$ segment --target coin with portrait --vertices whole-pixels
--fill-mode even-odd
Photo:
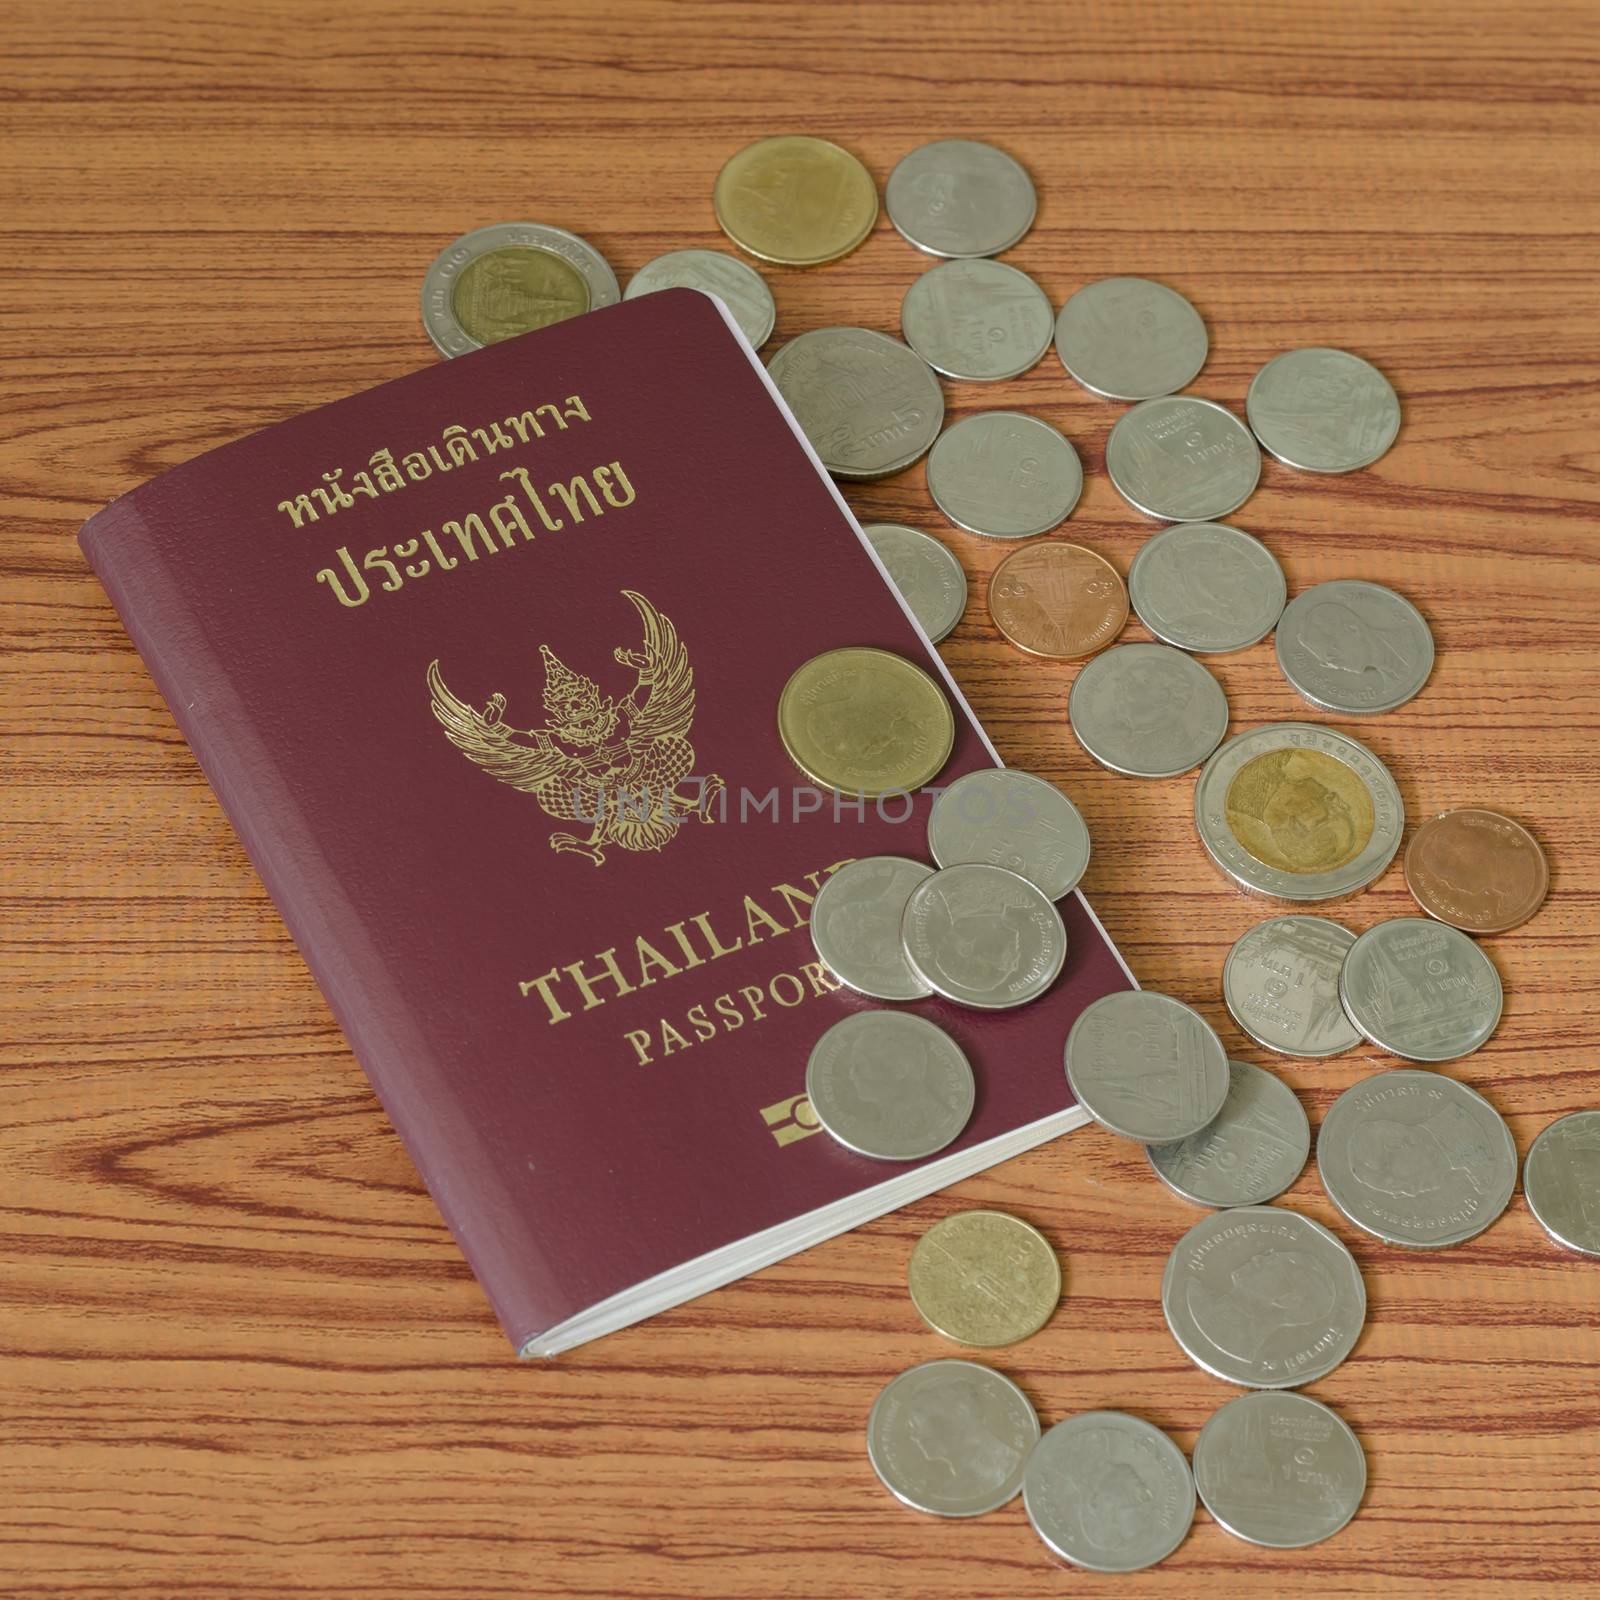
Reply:
[[[908,1288],[916,1311],[931,1328],[948,1338],[970,1346],[990,1348],[1021,1342],[1042,1328],[1060,1301],[1062,1276],[1055,1252],[1039,1230],[1005,1212],[971,1209],[943,1219],[928,1230],[913,1249],[908,1266]]]
[[[1483,808],[1461,808],[1433,816],[1419,827],[1406,851],[1404,866],[1407,887],[1426,914],[1472,934],[1504,933],[1528,920],[1541,907],[1549,886],[1549,870],[1543,851],[1531,833],[1509,817]]]
[[[1600,1256],[1600,1110],[1581,1110],[1559,1118],[1541,1131],[1531,1146],[1524,1166],[1523,1185],[1529,1208],[1549,1236],[1559,1245],[1589,1256]]]
[[[1421,613],[1406,598],[1383,586],[1358,580],[1333,580],[1304,591],[1289,602],[1277,624],[1275,648],[1279,666],[1288,682],[1308,701],[1324,709],[1351,714],[1369,714],[1393,710],[1419,693],[1432,671],[1435,653],[1431,631]]]
[[[829,971],[855,991],[881,1000],[908,1001],[925,997],[933,991],[909,969],[900,940],[900,926],[910,892],[933,871],[923,863],[897,856],[873,856],[847,862],[824,880],[811,907],[810,928],[814,946]]]
[[[1144,777],[1171,777],[1193,768],[1208,757],[1226,735],[1229,707],[1222,687],[1207,669],[1184,652],[1163,644],[1133,643],[1116,646],[1094,657],[1080,669],[1068,697],[1068,719],[1076,739],[1094,759],[1115,772]]]
[[[1147,627],[1163,642],[1198,654],[1238,651],[1262,639],[1276,626],[1288,596],[1283,569],[1264,545],[1247,533],[1224,523],[1185,523],[1161,530],[1145,541],[1129,569],[1128,586],[1133,607]]]
[[[933,644],[947,637],[960,620],[965,609],[968,591],[965,575],[957,556],[945,544],[925,532],[900,524],[878,523],[863,525],[862,532],[886,568],[896,588]]]

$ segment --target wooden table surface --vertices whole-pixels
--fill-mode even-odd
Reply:
[[[1198,1216],[1154,1181],[1139,1150],[1091,1129],[549,1366],[518,1366],[73,539],[89,512],[159,470],[265,424],[434,361],[416,314],[420,274],[442,244],[478,224],[531,217],[581,231],[626,276],[663,249],[721,245],[708,198],[719,164],[750,138],[803,129],[849,145],[881,180],[907,148],[942,134],[994,139],[1031,167],[1042,195],[1037,226],[1009,255],[1059,302],[1090,278],[1128,272],[1167,280],[1202,309],[1213,349],[1195,389],[1235,408],[1265,358],[1301,343],[1343,345],[1378,361],[1403,396],[1401,440],[1372,470],[1326,479],[1268,465],[1240,521],[1279,554],[1294,588],[1349,575],[1395,583],[1432,621],[1439,664],[1420,699],[1353,729],[1391,764],[1412,819],[1461,803],[1497,806],[1531,825],[1552,857],[1553,895],[1532,924],[1486,943],[1507,984],[1505,1020],[1487,1047],[1445,1071],[1489,1095],[1526,1145],[1557,1114],[1600,1103],[1597,970],[1596,484],[1600,482],[1600,303],[1596,300],[1600,28],[1594,6],[1487,3],[1089,6],[721,3],[677,6],[170,6],[123,2],[3,7],[4,415],[4,983],[0,1339],[0,1594],[22,1597],[870,1597],[1520,1595],[1595,1592],[1600,1564],[1600,1265],[1556,1250],[1520,1198],[1483,1237],[1439,1254],[1388,1249],[1337,1220],[1310,1168],[1287,1197],[1348,1241],[1366,1273],[1371,1315],[1354,1357],[1308,1391],[1338,1407],[1367,1446],[1371,1487],[1356,1523],[1317,1549],[1279,1554],[1237,1542],[1202,1513],[1178,1554],[1136,1579],[1106,1579],[1053,1566],[1016,1504],[971,1523],[918,1518],[881,1491],[862,1451],[865,1411],[889,1375],[952,1349],[921,1327],[903,1290],[907,1251],[930,1221],[974,1202],[1010,1208],[1047,1229],[1067,1261],[1068,1294],[1043,1333],[998,1357],[1051,1422],[1083,1408],[1130,1408],[1184,1445],[1233,1390],[1190,1365],[1164,1328],[1157,1288],[1170,1245]],[[981,601],[997,549],[942,523],[917,468],[848,494],[861,515],[933,527],[961,554],[975,599],[944,652],[1006,758],[1062,782],[1088,815],[1097,848],[1085,889],[1142,981],[1198,1005],[1242,1059],[1268,1061],[1229,1022],[1218,993],[1223,952],[1272,907],[1234,892],[1193,837],[1190,778],[1141,783],[1096,768],[1064,722],[1071,667],[1025,659],[996,636]],[[1066,380],[1053,354],[1014,383],[947,385],[952,413],[1016,403],[1061,425],[1080,449],[1089,483],[1067,531],[1125,567],[1152,527],[1119,502],[1102,470],[1104,438],[1119,410]],[[819,271],[772,270],[780,340],[826,323],[896,329],[902,291],[927,264],[883,221],[857,254]],[[1238,728],[1285,717],[1341,723],[1300,703],[1263,645],[1216,662]],[[1313,1113],[1391,1059],[1367,1049],[1322,1063],[1270,1060]],[[1397,867],[1335,914],[1355,929],[1413,910]]]

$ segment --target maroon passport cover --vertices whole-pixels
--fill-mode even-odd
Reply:
[[[808,899],[830,868],[861,854],[925,855],[926,797],[862,815],[809,793],[779,741],[778,692],[800,662],[838,645],[879,645],[939,674],[957,706],[956,746],[939,782],[997,759],[750,353],[710,298],[676,289],[628,302],[418,372],[211,451],[124,496],[87,523],[80,541],[517,1350],[545,1354],[581,1339],[582,1314],[708,1252],[724,1251],[708,1281],[643,1296],[613,1327],[847,1225],[835,1224],[741,1258],[734,1245],[899,1175],[820,1136],[801,1093],[807,1054],[824,1028],[868,1001],[829,986],[806,932]],[[1080,896],[1062,903],[1071,944],[1063,977],[1041,1002],[1001,1014],[919,1003],[965,1047],[978,1077],[977,1105],[959,1152],[1070,1107],[1061,1045],[1082,1005],[1132,981]],[[657,815],[598,829],[566,780],[611,771],[694,800],[701,778],[721,778],[723,820]]]

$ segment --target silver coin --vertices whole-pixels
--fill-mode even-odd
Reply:
[[[1202,843],[1215,862],[1242,887],[1287,901],[1320,901],[1352,893],[1378,878],[1398,851],[1405,815],[1398,789],[1384,764],[1358,741],[1329,729],[1304,723],[1278,723],[1235,735],[1209,759],[1195,787],[1195,820]]]
[[[910,966],[941,997],[979,1009],[1004,1009],[1027,1003],[1045,992],[1062,970],[1068,939],[1057,907],[1037,886],[1017,874],[986,863],[964,863],[940,869],[917,886],[909,899],[902,923],[902,940]]]
[[[1049,346],[1052,323],[1051,302],[1030,276],[1004,263],[986,259],[948,261],[923,272],[909,287],[902,301],[901,326],[906,342],[939,373],[958,379],[990,381],[1017,376],[1034,366]]]
[[[1482,1232],[1505,1210],[1515,1189],[1518,1166],[1516,1146],[1507,1125],[1486,1099],[1467,1087],[1431,1070],[1404,1069],[1379,1072],[1343,1092],[1324,1116],[1317,1140],[1317,1165],[1325,1192],[1350,1222],[1390,1244],[1435,1249],[1462,1242]]]
[[[1094,759],[1112,770],[1133,776],[1168,777],[1190,770],[1211,755],[1226,733],[1229,713],[1225,692],[1209,671],[1190,656],[1165,644],[1132,643],[1113,647],[1090,659],[1079,671],[1069,694],[1068,715],[1074,736]]]
[[[768,372],[827,470],[836,477],[851,480],[874,479],[909,467],[933,445],[944,419],[944,402],[938,379],[923,359],[894,338],[865,328],[831,327],[804,333],[782,345],[768,363]]]
[[[1058,430],[1040,419],[1012,411],[990,411],[966,417],[945,430],[931,449],[926,470],[929,491],[939,508],[958,528],[995,538],[1018,539],[1033,537],[1058,525],[1071,513],[1082,491],[1083,473],[1075,448]]]
[[[1494,1033],[1503,1009],[1503,990],[1499,975],[1489,956],[1469,936],[1452,927],[1424,917],[1400,917],[1381,922],[1358,937],[1347,954],[1340,976],[1340,999],[1350,1020],[1372,1044],[1407,1059],[1429,1063],[1452,1061],[1475,1051]]]
[[[1198,1013],[1174,998],[1148,990],[1129,990],[1102,996],[1082,1011],[1069,1032],[1064,1054],[1066,1074],[1075,1097],[1096,1121],[1114,1133],[1144,1143],[1173,1143],[1198,1133],[1219,1116],[1228,1095],[1230,1082],[1226,1053],[1216,1033]]]
[[[1253,435],[1234,415],[1216,403],[1188,395],[1146,400],[1127,411],[1114,426],[1106,443],[1105,462],[1114,486],[1132,507],[1148,516],[1175,522],[1210,521],[1234,511],[1254,492],[1260,476],[1260,453]]]
[[[1033,224],[1037,203],[1034,186],[1025,169],[1009,155],[989,144],[966,140],[942,140],[920,146],[903,157],[890,174],[885,191],[885,205],[892,224],[914,247],[936,256],[966,258],[995,255],[1018,242]]]
[[[1586,1110],[1568,1114],[1547,1126],[1533,1141],[1524,1166],[1523,1187],[1531,1212],[1555,1243],[1589,1256],[1600,1256],[1600,1110]]]
[[[1322,709],[1349,714],[1367,714],[1392,710],[1413,698],[1427,682],[1435,660],[1432,633],[1422,615],[1406,598],[1383,586],[1359,580],[1334,580],[1308,588],[1289,602],[1278,623],[1275,644],[1278,663],[1287,681],[1306,699]]]
[[[444,356],[456,356],[574,314],[615,304],[621,298],[616,277],[603,257],[585,240],[562,229],[532,222],[489,225],[469,232],[441,251],[426,272],[420,296],[423,325],[434,345]],[[471,295],[472,306],[457,302],[462,293]]]
[[[1209,1125],[1183,1141],[1147,1146],[1147,1155],[1158,1176],[1181,1197],[1196,1204],[1221,1208],[1263,1204],[1289,1189],[1303,1168],[1310,1151],[1310,1121],[1293,1090],[1270,1072],[1248,1063],[1229,1061],[1229,1089],[1222,1110]]]
[[[1187,1459],[1174,1441],[1151,1423],[1122,1412],[1097,1411],[1072,1416],[1049,1429],[1035,1447],[1026,1467],[1023,1489],[1025,1510],[1033,1527],[1050,1551],[1079,1567],[1106,1573],[1130,1572],[1150,1566],[1170,1555],[1182,1542],[1191,1525],[1196,1505],[1195,1485]]]
[[[907,1001],[927,997],[932,990],[908,967],[900,940],[900,924],[912,890],[933,871],[923,863],[896,856],[877,856],[850,861],[824,880],[811,909],[810,930],[817,953],[829,970],[850,988],[873,998],[890,1001]]]
[[[1195,1445],[1193,1469],[1198,1493],[1215,1520],[1228,1532],[1251,1543],[1278,1549],[1297,1549],[1317,1543],[1342,1530],[1356,1514],[1366,1490],[1366,1457],[1355,1434],[1335,1412],[1309,1397],[1289,1391],[1264,1391],[1240,1395],[1217,1410],[1202,1428]]]
[[[1265,920],[1239,937],[1224,960],[1222,996],[1239,1027],[1259,1044],[1282,1054],[1303,1058],[1324,1058],[1358,1047],[1362,1038],[1348,1019],[1339,998],[1339,976],[1345,957],[1357,936],[1335,921],[1308,915],[1288,915]]]
[[[896,588],[931,641],[937,644],[953,630],[965,611],[968,593],[967,581],[959,560],[950,548],[931,535],[901,524],[882,523],[865,525],[862,531],[889,573]]]
[[[1341,1363],[1356,1344],[1365,1321],[1366,1293],[1355,1259],[1337,1237],[1317,1223],[1285,1208],[1265,1206],[1217,1211],[1191,1228],[1172,1250],[1163,1276],[1162,1303],[1168,1325],[1181,1348],[1201,1368],[1226,1381],[1254,1388],[1290,1388],[1323,1376]]]
[[[1205,324],[1189,300],[1162,284],[1138,277],[1113,277],[1087,284],[1066,301],[1056,322],[1055,343],[1058,356],[1069,375],[1090,391],[1111,399],[1137,401],[1167,396],[1187,386],[1203,367],[1209,350]]]
[[[888,1161],[916,1161],[931,1155],[949,1145],[964,1129],[975,1103],[975,1079],[964,1052],[946,1032],[917,1014],[892,1010],[870,1010],[849,1015],[825,1031],[810,1054],[805,1077],[806,1094],[819,1122],[836,1141],[858,1154]]]
[[[1128,586],[1132,604],[1139,617],[1158,639],[1195,653],[1224,653],[1244,649],[1265,637],[1277,624],[1287,598],[1286,579],[1274,555],[1254,537],[1226,523],[1182,523],[1159,531],[1144,543],[1129,568]]]
[[[1268,362],[1254,377],[1247,392],[1246,409],[1251,427],[1264,449],[1289,466],[1320,473],[1345,473],[1373,463],[1389,449],[1398,434],[1401,418],[1399,402],[1391,384],[1376,367],[1349,352],[1328,348],[1304,348],[1285,353]]]
[[[928,845],[934,860],[942,867],[980,861],[1015,872],[1037,886],[1050,900],[1059,900],[1079,884],[1091,856],[1088,828],[1078,808],[1054,784],[1014,768],[977,769],[960,777],[937,796],[928,815]]]
[[[742,260],[723,252],[700,249],[684,249],[663,254],[644,264],[629,282],[623,298],[628,299],[674,287],[690,287],[722,300],[753,349],[759,349],[772,334],[777,309],[771,292],[760,272]]]

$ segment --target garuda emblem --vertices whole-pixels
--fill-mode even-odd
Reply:
[[[644,634],[641,650],[615,649],[614,659],[637,675],[633,689],[619,700],[603,696],[598,682],[566,666],[545,643],[539,646],[544,672],[543,704],[547,715],[543,726],[517,728],[504,719],[506,696],[495,692],[481,711],[458,698],[444,683],[436,659],[426,672],[433,712],[451,743],[496,779],[536,798],[549,817],[592,824],[587,836],[558,830],[548,839],[554,851],[580,853],[602,866],[609,847],[656,852],[670,842],[688,817],[711,822],[711,804],[724,786],[720,776],[707,776],[693,799],[677,795],[677,787],[691,772],[695,754],[688,738],[695,708],[693,672],[673,624],[641,593],[623,590],[642,618]]]

